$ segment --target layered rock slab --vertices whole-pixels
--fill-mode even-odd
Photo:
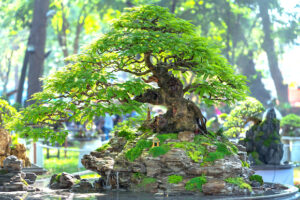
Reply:
[[[32,173],[26,173],[22,172],[22,161],[17,159],[17,157],[13,156],[8,156],[3,162],[3,168],[0,168],[0,191],[10,192],[15,191],[37,191],[37,189],[28,185],[34,183],[36,179],[36,175]]]
[[[204,162],[204,158],[196,162],[189,157],[189,152],[185,149],[172,147],[168,152],[163,155],[155,157],[146,150],[143,151],[140,157],[133,161],[129,161],[124,154],[135,145],[128,142],[125,146],[124,142],[117,143],[117,140],[123,141],[124,138],[118,137],[114,137],[114,142],[110,142],[110,147],[100,152],[93,152],[89,155],[85,155],[82,160],[82,164],[88,169],[92,170],[100,174],[103,181],[112,188],[124,188],[133,191],[144,191],[154,193],[185,193],[202,192],[205,194],[218,194],[222,195],[243,194],[249,194],[250,191],[224,181],[228,178],[237,177],[241,177],[247,182],[254,171],[242,165],[243,162],[247,162],[247,155],[244,147],[240,145],[236,145],[239,150],[236,154],[227,155],[220,159],[217,159],[213,162]],[[192,178],[204,176],[206,180],[202,185],[201,189],[192,191],[188,191],[186,185]],[[176,143],[185,142],[184,145],[193,140],[194,135],[188,132],[184,132],[179,135],[177,140],[168,140],[164,143]],[[182,177],[181,181],[177,183],[171,183],[167,178],[173,175]],[[215,152],[217,147],[206,143],[207,152]],[[119,147],[121,143],[122,144],[124,148]],[[113,146],[118,145],[117,149]],[[113,150],[118,149],[118,151]]]

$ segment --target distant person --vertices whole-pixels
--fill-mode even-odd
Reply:
[[[105,113],[104,122],[103,131],[105,135],[105,140],[108,140],[109,138],[109,134],[113,128],[114,126],[114,121],[113,123],[114,117],[110,115],[107,113]]]
[[[116,115],[113,121],[114,121],[114,126],[118,124],[120,122],[122,122],[122,117],[120,115]]]

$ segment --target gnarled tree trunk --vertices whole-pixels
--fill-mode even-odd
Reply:
[[[163,133],[177,133],[181,131],[198,131],[203,134],[207,134],[206,123],[206,118],[202,115],[201,110],[197,107],[195,103],[191,101],[184,98],[183,86],[179,79],[170,74],[167,69],[161,66],[153,66],[152,71],[154,75],[148,79],[157,82],[159,89],[149,89],[143,94],[134,99],[143,103],[149,103],[155,105],[162,105],[167,108],[167,112],[163,115],[157,116],[149,125],[153,130],[154,132]]]

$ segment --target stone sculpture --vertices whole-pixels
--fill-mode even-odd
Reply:
[[[247,153],[248,151],[250,161],[257,165],[265,164],[274,165],[279,165],[283,155],[283,145],[281,142],[279,133],[280,125],[280,121],[276,118],[276,114],[274,109],[270,109],[267,113],[266,119],[260,123],[251,127],[252,128],[246,132],[246,137],[242,143],[246,147]]]

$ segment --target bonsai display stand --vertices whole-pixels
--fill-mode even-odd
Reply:
[[[275,183],[279,183],[283,184],[294,185],[294,178],[293,167],[294,169],[295,165],[288,164],[286,165],[260,165],[252,166],[252,169],[255,170],[255,174],[262,176],[264,181],[266,182]]]

